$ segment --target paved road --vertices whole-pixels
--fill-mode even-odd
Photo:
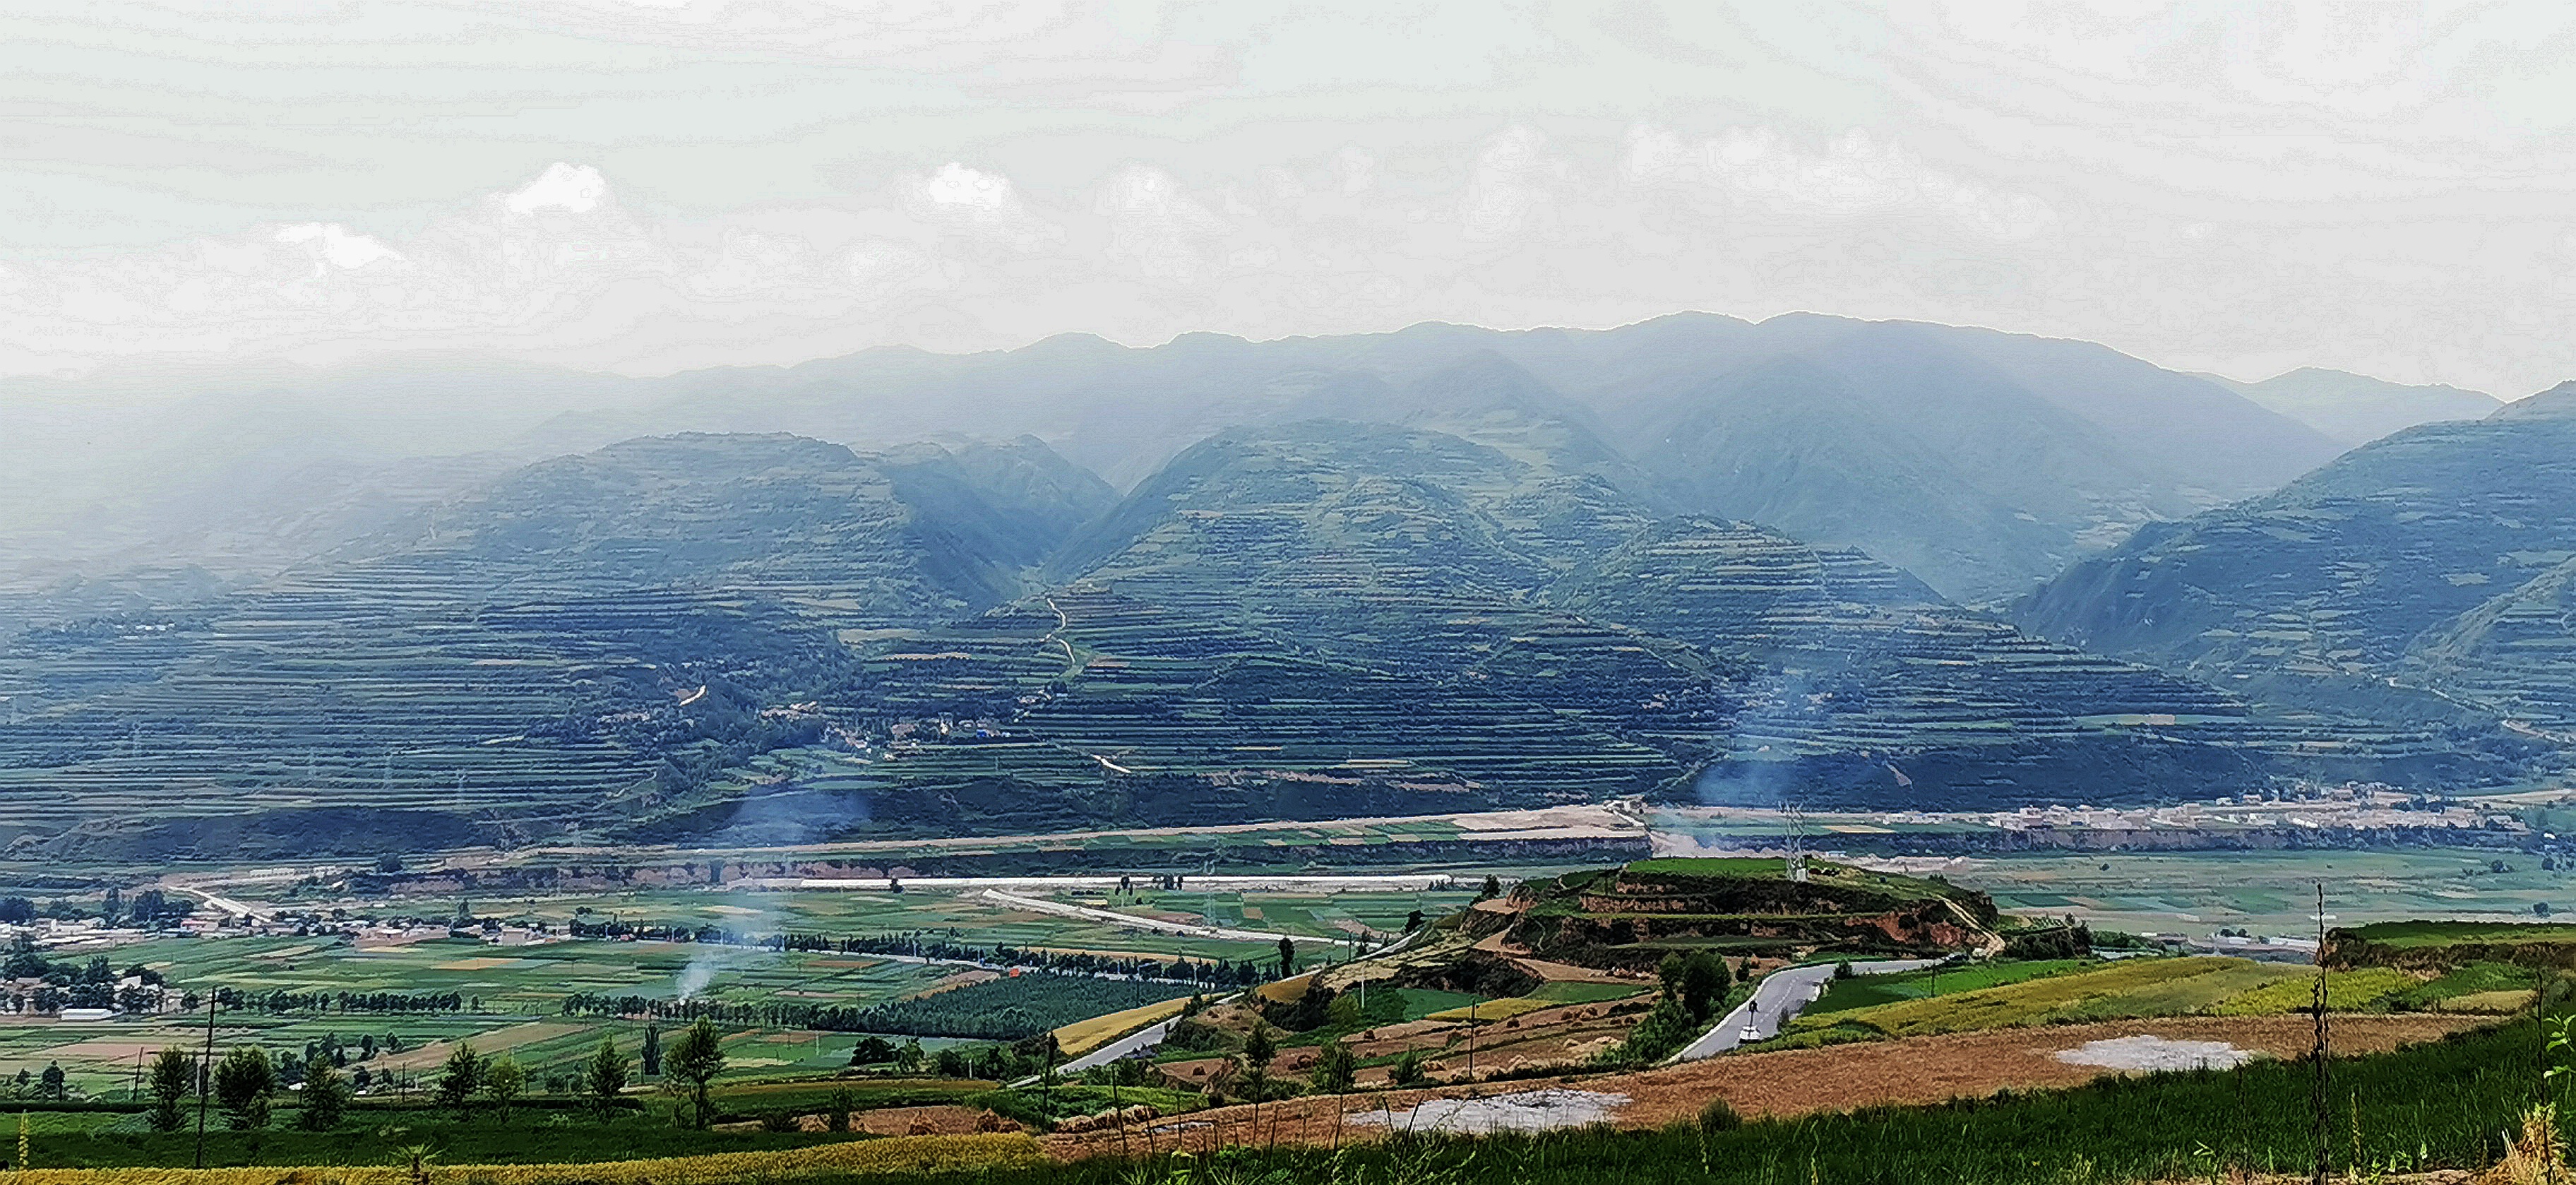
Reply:
[[[1146,1027],[1064,1063],[1059,1069],[1059,1075],[1073,1075],[1094,1067],[1105,1065],[1136,1052],[1157,1047],[1166,1037],[1181,1018],[1175,1017]]]
[[[1352,946],[1352,939],[1189,924],[1026,896],[997,889],[985,889],[979,896],[1018,908],[1116,925],[1122,927],[1217,939],[1269,943],[1285,938],[1300,945],[1317,944]]]
[[[1836,971],[1831,963],[1783,969],[1759,980],[1753,997],[1720,1020],[1713,1028],[1671,1058],[1673,1062],[1700,1060],[1735,1048],[1744,1042],[1743,1031],[1749,1023],[1761,1040],[1774,1036],[1806,1006]],[[1941,960],[1915,959],[1852,963],[1854,973],[1877,974],[1918,969],[1935,965]]]

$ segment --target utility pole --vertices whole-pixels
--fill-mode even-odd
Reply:
[[[2314,1062],[2312,1109],[2314,1113],[2316,1148],[2311,1185],[2327,1185],[2329,1166],[2329,1075],[2328,1062],[2330,1050],[2327,1010],[2328,995],[2327,970],[2324,960],[2327,915],[2325,910],[2322,882],[2316,884],[2318,949],[2313,1004],[2314,1044],[2312,1055]]]
[[[214,1071],[212,1056],[217,1001],[216,990],[210,985],[208,991],[208,1020],[199,1086],[200,1104],[197,1128],[194,1168],[204,1169],[204,1145],[208,1106],[212,1089],[212,1075]]]
[[[1474,1079],[1474,1038],[1475,1034],[1477,1001],[1471,999],[1469,1025],[1466,1036],[1467,1078],[1471,1084]]]

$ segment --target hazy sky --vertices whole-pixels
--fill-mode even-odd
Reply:
[[[1967,323],[2100,340],[2163,364],[2258,377],[2304,363],[2523,394],[2576,374],[2576,21],[2570,5],[1721,3],[825,3],[796,0],[92,3],[0,19],[0,373],[74,371],[121,359],[342,358],[384,349],[473,348],[634,372],[815,357],[896,341],[949,350],[1013,345],[1069,329],[1145,344],[1199,328],[1257,337],[1391,328],[1419,320],[1604,326],[1689,307],[1756,317],[1793,309]]]

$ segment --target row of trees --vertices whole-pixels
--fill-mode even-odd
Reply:
[[[271,1124],[274,1099],[286,1084],[278,1065],[261,1045],[241,1045],[228,1051],[211,1072],[211,1102],[221,1113],[227,1126],[236,1130],[263,1129]],[[177,1131],[186,1121],[182,1103],[198,1088],[201,1076],[199,1059],[181,1046],[163,1048],[154,1061],[148,1082],[152,1101],[147,1120],[156,1131]],[[329,1131],[339,1125],[356,1090],[330,1059],[313,1059],[302,1066],[297,1125],[308,1130]]]
[[[702,998],[674,1001],[639,996],[578,993],[563,998],[560,1006],[565,1016],[601,1018],[631,1017],[713,1021],[726,1024],[841,1031],[1014,1040],[1092,1016],[1157,1002],[1176,994],[1173,988],[1157,983],[1033,972],[915,998],[867,1006],[832,1005],[774,1000],[738,1002]]]
[[[789,933],[761,935],[743,933],[711,925],[664,925],[576,917],[569,926],[574,937],[600,939],[633,938],[640,940],[763,947],[775,951],[897,956],[1095,976],[1124,976],[1220,986],[1248,986],[1268,980],[1270,968],[1259,962],[1159,960],[997,945],[989,948],[965,945],[928,931],[886,935],[847,936]]]
[[[150,1126],[163,1133],[179,1130],[187,1121],[184,1103],[206,1083],[212,1088],[199,1105],[211,1105],[234,1130],[263,1129],[272,1124],[275,1100],[290,1082],[265,1047],[253,1044],[233,1047],[204,1075],[197,1056],[177,1045],[163,1049],[153,1061],[148,1081]],[[432,1090],[435,1103],[465,1118],[486,1110],[505,1122],[527,1089],[528,1076],[513,1057],[481,1055],[470,1041],[457,1044],[443,1064]],[[664,1084],[680,1099],[679,1121],[702,1130],[716,1118],[710,1087],[727,1060],[712,1022],[702,1019],[680,1032],[657,1057],[668,1072]],[[302,1060],[295,1124],[313,1131],[332,1131],[343,1122],[356,1090],[331,1057],[318,1056]],[[604,1037],[583,1068],[579,1088],[598,1116],[613,1115],[634,1077],[635,1063]],[[62,1072],[55,1066],[46,1080],[58,1090]]]

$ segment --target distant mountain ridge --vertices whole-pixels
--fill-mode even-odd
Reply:
[[[1911,571],[1954,599],[2004,601],[2138,526],[2270,490],[2335,455],[2338,444],[2211,381],[2166,371],[2095,345],[1933,325],[1794,315],[1757,322],[1686,313],[1616,329],[1499,331],[1428,323],[1393,333],[1256,342],[1198,333],[1145,349],[1069,334],[1016,350],[950,357],[895,347],[787,367],[718,369],[652,379],[557,375],[439,361],[408,385],[385,364],[279,394],[280,406],[343,406],[345,399],[404,400],[390,421],[360,415],[283,464],[250,461],[245,440],[298,434],[300,413],[258,418],[259,398],[225,395],[216,430],[173,424],[181,438],[215,443],[192,454],[189,497],[158,497],[156,473],[98,479],[114,513],[49,504],[69,487],[30,485],[13,497],[0,474],[0,509],[23,499],[31,509],[15,533],[30,562],[113,564],[123,557],[179,558],[230,575],[259,575],[381,525],[383,514],[281,527],[294,508],[228,493],[301,466],[336,466],[357,499],[376,472],[392,477],[404,439],[441,451],[485,450],[499,461],[400,496],[385,513],[419,507],[512,465],[632,438],[680,433],[789,433],[874,450],[941,435],[1036,439],[1123,489],[1195,443],[1225,429],[1323,418],[1434,426],[1505,414],[1551,420],[1589,435],[1624,489],[1671,509],[1760,522],[1813,542],[1857,548]],[[485,434],[430,412],[449,388]],[[148,438],[162,429],[147,420],[119,428]]]
[[[2404,385],[2341,371],[2312,367],[2293,370],[2266,380],[2249,383],[2214,379],[2269,409],[2307,425],[2339,443],[2354,447],[2422,423],[2483,418],[2497,411],[2502,402],[2484,393],[2440,385]]]

